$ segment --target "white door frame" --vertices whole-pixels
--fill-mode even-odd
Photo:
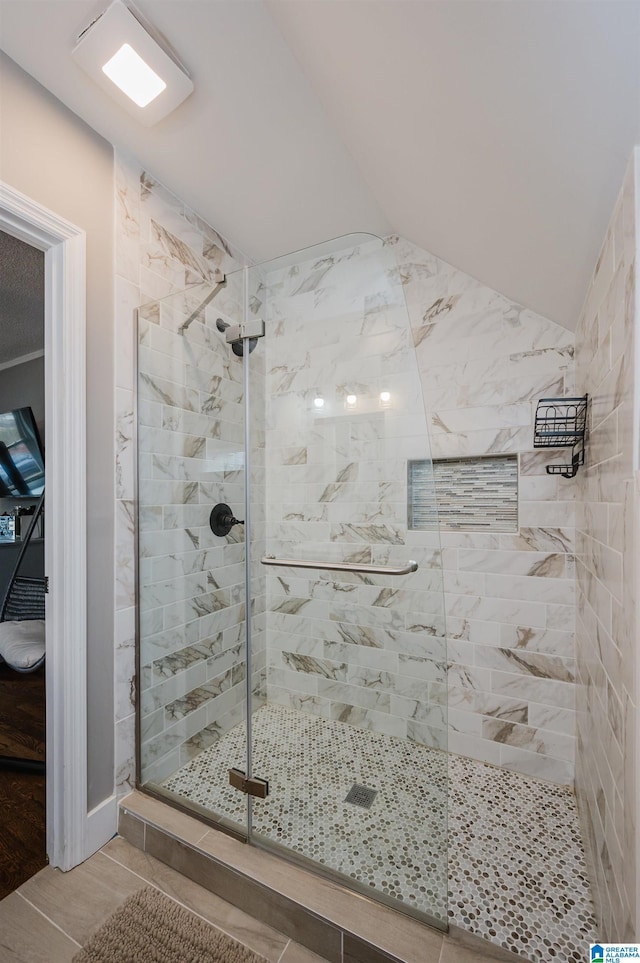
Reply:
[[[0,181],[0,229],[45,252],[45,432],[46,466],[45,571],[49,578],[46,614],[46,681],[47,853],[51,865],[67,870],[87,858],[96,847],[87,808],[87,715],[86,652],[87,630],[86,544],[86,307],[85,232],[6,184]]]

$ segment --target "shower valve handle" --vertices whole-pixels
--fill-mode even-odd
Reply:
[[[235,518],[230,507],[223,503],[218,503],[212,510],[210,514],[209,522],[211,529],[216,536],[225,536],[229,534],[233,526],[240,524],[243,525],[244,521]]]

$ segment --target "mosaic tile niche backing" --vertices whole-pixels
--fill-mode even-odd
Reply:
[[[253,713],[254,773],[270,782],[268,799],[253,801],[254,831],[433,918],[450,921],[535,963],[582,963],[596,930],[574,798],[569,790],[403,740],[270,704]],[[239,726],[165,782],[165,788],[211,811],[228,814],[244,825],[246,798],[228,785],[228,768],[243,757],[244,729]],[[345,801],[355,783],[378,791],[369,809]],[[449,859],[447,871],[447,763],[449,780],[448,823]]]
[[[518,460],[516,455],[501,456],[409,462],[409,527],[416,529],[436,529],[438,524],[443,531],[481,531],[516,532],[518,528]]]

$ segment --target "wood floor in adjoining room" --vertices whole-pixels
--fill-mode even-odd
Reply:
[[[14,890],[46,865],[45,817],[45,776],[41,775],[0,770],[0,900]],[[26,675],[17,673],[0,663],[0,755],[40,760],[45,759],[45,667]]]

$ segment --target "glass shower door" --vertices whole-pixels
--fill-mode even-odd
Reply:
[[[138,437],[139,781],[147,790],[375,898],[443,927],[447,919],[445,638],[441,559],[426,420],[410,327],[392,247],[371,236],[355,236],[235,273],[218,285],[198,285],[138,309]]]
[[[245,548],[242,525],[233,525],[225,535],[215,535],[210,526],[212,508],[225,503],[240,520],[245,494],[243,361],[230,350],[219,327],[239,321],[244,291],[237,278],[220,285],[199,284],[138,309],[137,447],[138,451],[138,674],[140,691],[138,720],[139,778],[145,789],[247,834],[247,799],[229,786],[228,769],[244,769],[247,754],[245,681],[246,651]],[[224,752],[211,751],[222,741]]]
[[[446,663],[442,571],[426,420],[409,321],[392,249],[375,238],[357,236],[250,269],[246,313],[264,318],[265,333],[250,360],[252,499],[251,557],[253,621],[257,636],[251,655],[254,679],[251,721],[252,773],[269,783],[269,796],[251,799],[251,839],[348,881],[350,886],[439,925],[446,925],[447,865],[446,832]]]

